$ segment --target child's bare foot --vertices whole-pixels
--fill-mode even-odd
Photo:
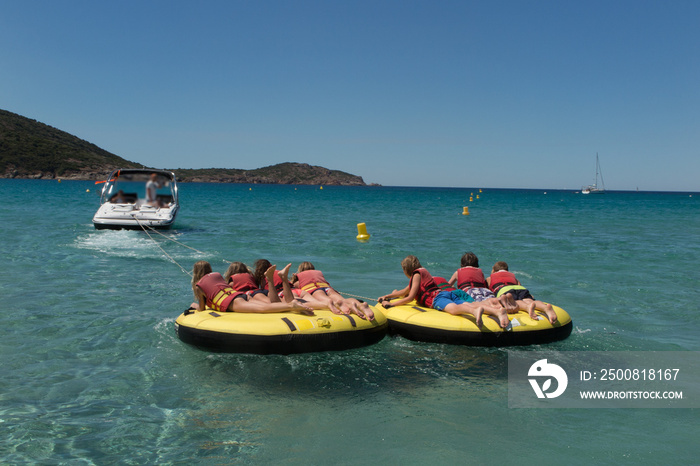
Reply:
[[[517,304],[513,298],[511,294],[507,293],[500,298],[502,304],[506,310],[510,313],[517,313],[519,309],[518,305]]]
[[[538,318],[535,312],[535,309],[536,305],[533,301],[532,303],[528,303],[527,307],[527,311],[531,319],[536,320],[538,320]]]
[[[557,322],[557,316],[554,310],[552,309],[545,309],[545,312],[549,320],[549,322],[553,324]]]
[[[352,303],[353,313],[357,315],[360,318],[364,320],[367,320],[367,318],[364,312],[359,307],[356,303]]]
[[[342,314],[346,315],[350,315],[353,311],[350,305],[342,301],[340,301],[335,304],[340,308]]]
[[[498,314],[499,324],[501,328],[507,328],[510,322],[509,317],[508,319],[508,314],[506,311],[502,311],[504,312]]]
[[[332,301],[329,301],[328,304],[328,308],[332,313],[340,315],[344,313],[342,311],[337,304]]]
[[[281,270],[277,272],[281,279],[288,281],[288,274],[292,264],[290,263],[289,263]]]
[[[313,316],[314,314],[313,310],[303,302],[295,299],[290,303],[291,307],[291,310],[307,316]]]
[[[353,302],[353,307],[356,315],[365,320],[369,321],[374,320],[374,314],[370,307],[365,303]]]
[[[504,309],[504,307],[500,301],[496,298],[489,298],[481,302],[487,304],[496,310],[500,310]]]
[[[362,310],[362,311],[367,318],[367,319],[371,321],[375,319],[374,313],[371,307],[365,303],[360,303],[359,306]]]
[[[270,289],[274,289],[274,275],[276,271],[276,265],[271,265],[265,272],[265,276],[267,281],[270,288]]]

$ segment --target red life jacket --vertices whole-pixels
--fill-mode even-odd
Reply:
[[[453,287],[452,287],[446,279],[442,277],[436,276],[434,276],[433,279],[434,282],[441,292],[442,291],[454,291],[457,289]]]
[[[206,306],[220,312],[225,312],[229,309],[230,304],[235,298],[245,293],[234,291],[226,282],[221,274],[217,272],[213,272],[206,275],[195,284],[203,291],[206,297]]]
[[[518,285],[518,281],[514,274],[508,271],[504,270],[499,271],[495,272],[490,275],[490,288],[496,295],[498,292],[498,290],[505,286]]]
[[[250,273],[240,273],[234,274],[229,278],[229,285],[236,291],[246,292],[249,291],[257,290],[258,286],[255,281],[253,277]]]
[[[488,288],[485,276],[480,268],[468,266],[458,269],[457,274],[457,287],[465,291],[471,288]]]
[[[308,270],[296,273],[299,288],[311,294],[320,288],[325,288],[330,287],[321,271],[315,270]]]
[[[446,282],[445,278],[437,277],[434,278],[425,268],[418,268],[413,274],[410,284],[417,273],[420,277],[420,284],[418,294],[416,298],[419,305],[426,307],[431,307],[434,299],[442,290],[438,284]]]

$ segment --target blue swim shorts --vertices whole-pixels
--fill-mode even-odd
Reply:
[[[451,303],[458,304],[462,304],[466,302],[470,302],[474,300],[461,290],[453,291],[444,291],[439,293],[434,299],[432,304],[432,308],[438,310],[444,310],[447,305]]]

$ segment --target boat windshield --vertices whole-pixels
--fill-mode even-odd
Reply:
[[[165,172],[155,172],[141,171],[132,173],[122,170],[112,173],[108,181],[104,184],[101,196],[101,203],[109,202],[116,203],[136,203],[140,200],[144,202],[147,198],[147,184],[153,179],[156,193],[156,197],[164,206],[173,203],[177,203],[177,188],[172,174]]]

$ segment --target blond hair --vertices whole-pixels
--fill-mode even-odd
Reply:
[[[197,295],[196,284],[201,278],[210,273],[212,273],[212,268],[209,262],[205,261],[199,261],[194,264],[192,274],[192,288],[196,297]]]
[[[297,272],[301,272],[309,270],[315,270],[314,266],[311,262],[305,261],[299,264]]]
[[[401,263],[403,269],[405,273],[410,275],[418,269],[422,267],[417,257],[412,255],[410,255],[403,259]]]
[[[232,262],[229,266],[224,275],[224,279],[228,282],[231,276],[236,274],[243,273],[250,273],[250,271],[246,265],[241,262]]]

